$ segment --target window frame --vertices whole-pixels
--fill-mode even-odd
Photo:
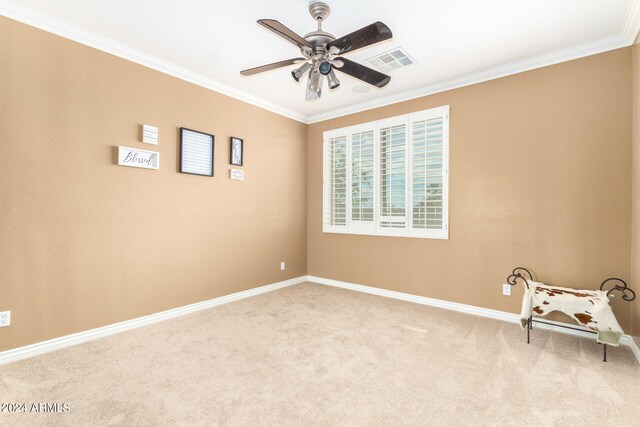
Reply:
[[[438,107],[412,113],[327,131],[323,132],[323,191],[322,232],[327,233],[419,238],[449,240],[449,105]],[[441,117],[443,121],[442,130],[442,229],[413,228],[413,126],[415,122],[435,119]],[[381,180],[379,175],[381,170],[381,154],[380,129],[398,125],[405,125],[405,224],[404,228],[381,227]],[[352,186],[353,159],[352,135],[361,133],[373,130],[374,148],[373,183],[374,187],[373,204],[373,221],[369,223],[362,221],[353,221]],[[345,225],[332,225],[327,223],[328,204],[330,197],[328,184],[333,174],[326,162],[331,139],[340,137],[346,137],[346,216]]]

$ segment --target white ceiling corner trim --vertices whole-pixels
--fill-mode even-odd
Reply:
[[[386,97],[376,99],[370,102],[354,104],[347,107],[307,117],[307,123],[311,124],[381,107],[475,84],[572,60],[629,46],[634,44],[635,40],[640,37],[640,0],[632,0],[627,11],[627,14],[619,34],[614,35],[598,40],[578,45],[541,55],[528,58],[508,64],[490,68],[456,78]]]
[[[99,50],[147,67],[197,85],[231,97],[306,124],[308,120],[304,115],[267,100],[255,96],[200,74],[181,66],[141,51],[85,29],[55,18],[5,0],[0,0],[0,15]]]
[[[483,82],[628,46],[635,42],[640,32],[640,0],[630,0],[627,9],[619,9],[617,21],[605,31],[590,39],[575,40],[573,45],[557,45],[555,50],[540,50],[540,54],[509,62],[508,57],[499,65],[487,64],[488,68],[469,68],[460,70],[461,74],[451,78],[441,75],[425,86],[426,80],[417,83],[413,88],[407,85],[386,93],[374,90],[378,97],[349,103],[339,100],[332,105],[325,105],[326,110],[297,107],[280,99],[275,102],[268,100],[270,93],[257,91],[250,87],[238,86],[226,77],[198,72],[193,64],[179,65],[180,61],[167,55],[170,60],[162,59],[160,53],[148,54],[143,46],[126,39],[116,42],[114,33],[99,34],[80,21],[68,20],[62,15],[58,16],[51,9],[46,13],[10,0],[0,0],[0,14],[9,18],[91,47],[214,91],[306,124],[319,122],[429,95]],[[484,41],[479,46],[492,47],[491,41]],[[235,58],[241,62],[243,57]],[[454,75],[450,70],[449,76]]]
[[[445,81],[386,97],[376,99],[370,102],[354,104],[348,107],[334,110],[329,112],[312,115],[306,119],[309,124],[327,120],[376,108],[410,100],[496,79],[592,55],[628,46],[633,43],[628,41],[627,37],[620,35],[615,35],[596,41],[525,59],[508,64],[490,68]]]
[[[629,6],[626,17],[621,30],[621,35],[627,39],[629,45],[633,44],[639,35],[640,31],[640,0],[632,0]]]

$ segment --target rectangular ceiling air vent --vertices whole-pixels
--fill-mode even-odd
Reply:
[[[388,73],[396,69],[408,66],[416,62],[404,49],[398,47],[389,51],[382,53],[370,58],[366,59],[365,62],[377,70],[384,73]]]

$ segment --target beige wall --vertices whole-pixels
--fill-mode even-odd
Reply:
[[[306,129],[305,125],[93,49],[0,17],[0,310],[12,310],[12,326],[0,329],[0,351],[176,307],[306,274]],[[179,174],[177,129],[181,126],[216,134],[215,178]],[[157,171],[115,166],[114,147],[120,145],[160,151],[161,168]],[[245,138],[246,150],[245,162],[246,182],[228,180],[229,136]],[[159,126],[160,140],[158,148],[137,142],[139,123]],[[288,263],[285,272],[278,270],[281,259]]]
[[[640,230],[640,44],[636,44],[632,47],[633,67],[633,126],[632,130],[633,134],[633,182],[632,205],[632,259],[631,284],[637,293],[637,297],[633,304],[632,333],[636,336],[640,336]]]
[[[501,296],[501,285],[514,266],[531,267],[541,280],[560,285],[594,288],[605,278],[616,275],[628,280],[630,272],[631,218],[631,90],[632,82],[631,49],[626,48],[311,125],[308,129],[308,274],[511,312],[519,312],[522,288],[510,297]],[[329,234],[322,233],[322,131],[420,110],[450,104],[450,240],[439,240]],[[630,328],[630,305],[615,303],[619,319],[624,329]]]
[[[631,277],[631,227],[632,81],[640,69],[638,49],[623,49],[307,126],[135,64],[0,17],[0,310],[12,309],[12,327],[0,329],[0,351],[306,274],[320,276],[517,313],[521,289],[511,297],[502,297],[500,284],[515,265],[532,267],[541,280],[572,286],[594,287],[607,276]],[[322,182],[322,131],[447,104],[451,107],[450,240],[439,240],[323,234],[321,230]],[[216,134],[216,178],[178,174],[178,129],[180,125]],[[115,151],[117,144],[161,151],[161,170],[153,171],[116,166]],[[245,183],[228,180],[228,137],[240,136],[246,141]],[[630,304],[615,304],[622,326],[639,333],[640,306],[636,304],[633,321]],[[160,127],[160,144],[156,147],[137,142],[140,122]],[[634,248],[640,243],[639,228],[633,228]],[[287,271],[279,271],[279,261],[287,261]],[[638,265],[634,263],[633,278],[638,278]],[[635,85],[636,108],[640,98]],[[640,146],[637,131],[633,143]]]

